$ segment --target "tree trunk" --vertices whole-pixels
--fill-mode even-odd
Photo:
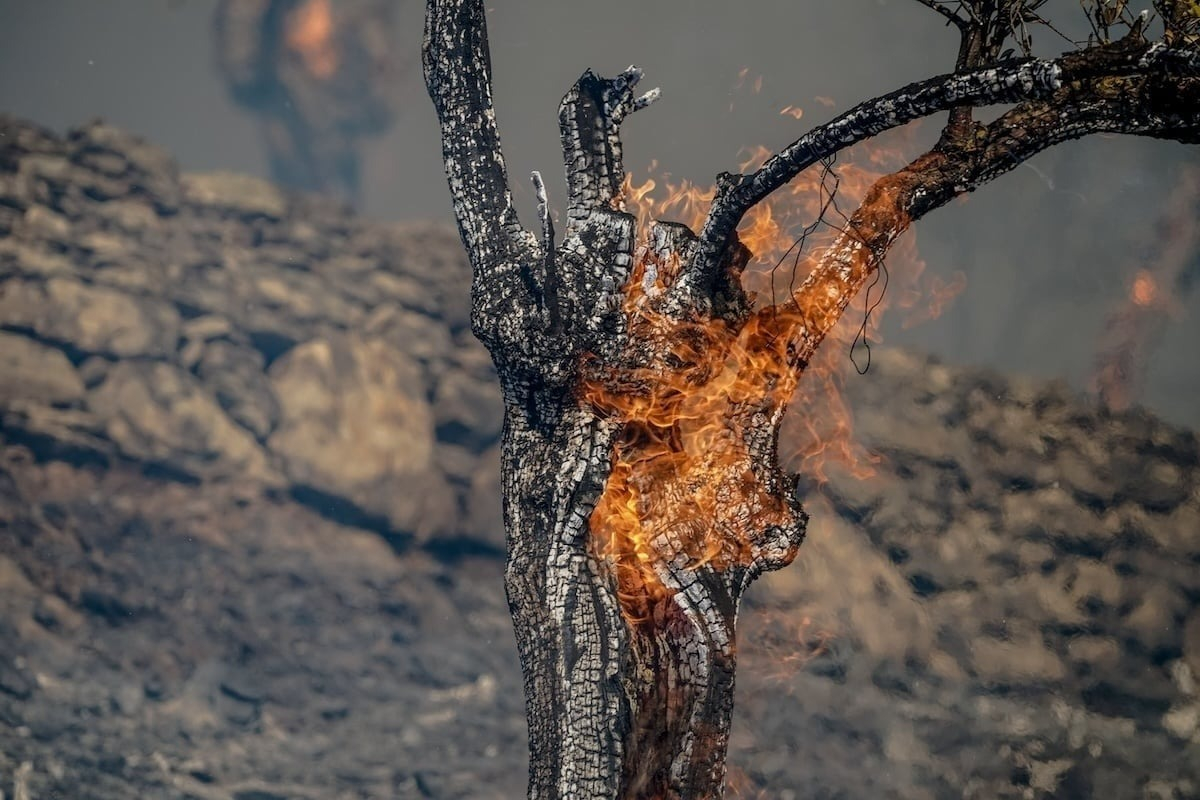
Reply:
[[[1200,85],[1185,74],[1168,87],[1145,79],[1154,69],[1195,70],[1197,55],[1148,44],[1139,37],[1047,61],[1026,59],[940,76],[863,104],[790,145],[751,176],[719,175],[716,198],[699,238],[681,224],[659,223],[639,242],[633,216],[623,212],[620,126],[627,114],[651,104],[658,92],[634,95],[641,73],[632,67],[611,80],[586,72],[562,100],[560,122],[569,196],[566,231],[557,246],[543,183],[535,172],[541,236],[522,229],[514,212],[491,99],[490,64],[481,0],[429,0],[424,58],[426,80],[441,122],[444,155],[456,216],[473,268],[473,330],[493,355],[506,401],[502,464],[508,556],[505,582],[524,673],[530,744],[530,798],[696,799],[721,797],[733,700],[738,605],[755,576],[790,563],[804,537],[806,517],[775,454],[781,418],[804,365],[894,241],[912,221],[1057,142],[1105,129],[1194,140],[1200,127]],[[938,147],[877,184],[794,296],[777,308],[752,310],[739,281],[749,256],[735,230],[747,210],[808,166],[848,145],[937,110],[1024,101],[991,126],[972,127],[969,114],[957,112]]]
[[[746,261],[741,246],[727,248],[727,275],[704,294],[672,294],[667,283],[697,252],[695,237],[681,225],[656,226],[652,245],[635,252],[634,218],[618,209],[623,182],[618,128],[624,116],[654,98],[633,96],[639,73],[632,68],[611,81],[586,72],[563,100],[560,117],[569,191],[568,222],[562,244],[556,248],[545,203],[541,242],[515,226],[490,104],[480,106],[488,59],[479,4],[469,3],[430,16],[427,36],[446,45],[437,57],[426,54],[427,75],[444,123],[460,130],[444,139],[449,180],[481,203],[458,211],[476,274],[473,327],[495,358],[506,401],[502,464],[508,551],[506,587],[524,669],[531,755],[530,798],[704,798],[721,796],[733,694],[736,614],[741,595],[756,573],[788,563],[802,539],[805,521],[789,481],[775,467],[775,435],[783,404],[744,392],[738,397],[733,375],[703,396],[724,408],[726,423],[710,431],[665,414],[638,416],[636,407],[698,402],[686,390],[715,380],[724,360],[711,351],[697,363],[694,350],[720,341],[732,347],[748,311],[735,274]],[[626,516],[595,512],[602,494],[628,503]],[[635,265],[645,290],[634,300],[621,292]],[[612,493],[613,476],[623,483],[623,494]],[[494,145],[485,158],[477,144]]]

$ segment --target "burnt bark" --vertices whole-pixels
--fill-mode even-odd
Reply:
[[[716,798],[722,795],[736,661],[735,627],[741,595],[758,574],[791,563],[804,537],[806,516],[776,456],[779,423],[804,366],[857,290],[912,221],[1055,143],[1099,131],[1135,133],[1194,141],[1200,131],[1200,96],[1195,48],[1146,42],[1139,29],[1122,41],[1049,60],[1023,59],[982,64],[976,56],[960,58],[962,71],[921,82],[865,103],[801,138],[750,175],[723,175],[702,232],[660,221],[639,241],[634,218],[623,210],[620,126],[627,116],[653,102],[656,90],[638,96],[639,69],[605,79],[588,71],[568,90],[559,110],[569,207],[562,242],[556,245],[542,176],[533,175],[541,224],[537,233],[523,229],[513,208],[492,102],[487,39],[482,0],[428,0],[424,57],[426,81],[438,112],[454,212],[473,267],[473,330],[494,356],[505,400],[502,470],[508,558],[505,582],[524,672],[531,756],[530,798]],[[753,310],[739,283],[748,256],[735,231],[745,211],[814,163],[860,140],[935,112],[993,103],[1018,104],[990,126],[975,126],[961,109],[936,148],[878,183],[798,292],[782,306]]]

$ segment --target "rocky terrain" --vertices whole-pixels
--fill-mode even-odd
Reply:
[[[469,277],[455,233],[437,227],[364,222],[338,207],[236,174],[182,175],[162,151],[101,123],[61,136],[0,116],[0,795],[6,800],[87,799],[502,798],[523,796],[526,758],[520,676],[503,594],[497,463],[500,405],[488,359],[467,331]],[[744,612],[730,796],[774,798],[1200,798],[1200,443],[1142,411],[1113,416],[1059,388],[948,366],[898,351],[881,351],[869,374],[848,383],[858,436],[883,457],[870,479],[832,470],[829,483],[807,486],[813,526],[797,563],[752,591]]]

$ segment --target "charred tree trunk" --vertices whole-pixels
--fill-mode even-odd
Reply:
[[[1194,52],[1147,44],[1140,36],[1049,61],[1030,59],[986,65],[979,40],[954,74],[931,79],[861,105],[797,141],[751,175],[722,175],[708,220],[698,237],[682,225],[658,222],[640,241],[633,216],[624,212],[620,126],[627,115],[650,104],[657,91],[636,95],[640,72],[632,67],[611,80],[586,72],[564,97],[559,114],[568,194],[567,228],[557,246],[542,179],[534,173],[541,225],[537,235],[522,228],[514,212],[491,99],[489,58],[482,0],[429,0],[424,58],[426,79],[441,122],[445,163],[458,224],[473,266],[473,330],[493,355],[506,401],[502,470],[508,552],[506,587],[524,671],[531,755],[530,798],[720,798],[733,699],[738,601],[755,576],[790,563],[804,537],[806,517],[775,455],[781,418],[801,372],[816,348],[892,243],[913,220],[1059,141],[1106,129],[1194,140],[1198,123]],[[795,296],[778,308],[752,309],[739,283],[748,255],[735,230],[747,210],[808,166],[854,142],[936,111],[997,102],[1022,103],[991,126],[976,126],[959,110],[938,147],[878,184]]]
[[[739,595],[756,572],[788,561],[803,535],[804,518],[774,464],[770,434],[746,443],[746,465],[781,503],[780,525],[761,532],[755,551],[741,563],[695,569],[685,545],[700,533],[678,527],[717,524],[716,520],[670,520],[647,530],[646,548],[663,554],[645,574],[635,552],[612,558],[601,552],[590,521],[612,471],[616,446],[637,447],[640,435],[585,391],[590,381],[599,387],[614,376],[663,363],[670,349],[669,336],[636,337],[629,326],[621,293],[635,263],[634,218],[618,209],[623,177],[618,127],[625,115],[649,103],[654,94],[635,98],[638,71],[632,69],[611,80],[586,73],[564,98],[560,113],[570,204],[562,245],[556,248],[545,203],[540,240],[518,228],[509,198],[490,108],[454,100],[439,105],[444,124],[473,132],[444,138],[450,183],[478,200],[471,209],[459,206],[459,218],[475,269],[473,326],[496,360],[506,402],[503,448],[503,481],[508,548],[506,586],[525,673],[531,756],[530,798],[703,797],[719,796],[733,695],[734,627]],[[426,61],[436,98],[482,98],[484,88],[464,84],[487,77],[487,52],[479,3],[430,16],[428,36],[446,47]],[[655,261],[665,267],[685,262],[696,241],[682,227],[657,228]],[[741,314],[738,292],[708,313]]]

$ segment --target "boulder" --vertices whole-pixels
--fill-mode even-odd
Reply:
[[[31,280],[14,280],[6,282],[0,295],[0,325],[30,329],[41,338],[70,345],[74,350],[117,357],[164,357],[174,352],[179,335],[181,317],[171,305],[161,300],[131,295],[111,288],[89,285],[79,280],[56,277],[44,282]]]
[[[434,415],[425,397],[421,370],[415,361],[387,342],[350,335],[337,335],[300,344],[274,363],[268,373],[281,409],[280,423],[267,442],[271,451],[281,457],[287,476],[300,485],[348,499],[367,513],[384,517],[391,528],[423,538],[450,530],[455,518],[453,496],[434,462]]]
[[[84,384],[73,366],[61,351],[23,336],[0,332],[0,375],[4,376],[0,384],[0,406],[7,406],[19,400],[32,401],[53,405],[73,403],[81,399],[84,393]]]
[[[183,175],[181,180],[185,198],[200,207],[222,212],[231,212],[246,219],[260,216],[275,219],[283,217],[287,210],[287,200],[283,193],[271,183],[262,179],[228,172],[192,173]]]
[[[264,370],[264,358],[260,352],[249,347],[224,340],[217,340],[205,344],[195,369],[196,373],[230,417],[261,440],[265,440],[278,423],[280,415],[280,406]]]
[[[117,363],[108,372],[104,380],[88,397],[89,410],[105,421],[105,432],[123,455],[196,478],[270,481],[273,477],[264,453],[251,434],[231,421],[214,398],[195,377],[169,364],[158,362],[125,361]]]

